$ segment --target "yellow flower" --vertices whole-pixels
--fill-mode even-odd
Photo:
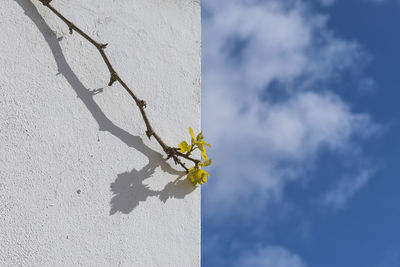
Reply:
[[[179,145],[179,149],[178,152],[183,154],[184,152],[188,157],[191,153],[191,152],[198,148],[200,150],[203,160],[204,161],[200,161],[186,157],[195,162],[197,166],[191,167],[188,171],[187,177],[194,186],[199,184],[201,185],[207,182],[207,177],[209,177],[209,173],[199,167],[204,167],[208,166],[212,164],[212,159],[208,159],[206,152],[206,146],[211,147],[211,145],[205,142],[201,131],[196,137],[193,130],[190,126],[189,131],[191,138],[191,144],[189,145],[186,141],[182,141]]]
[[[184,153],[189,150],[189,146],[186,141],[182,141],[179,145],[180,150],[179,151],[180,153]]]
[[[198,184],[202,185],[203,184],[207,182],[207,178],[209,175],[207,172],[197,166],[196,166],[190,169],[187,176],[191,183],[195,186]]]

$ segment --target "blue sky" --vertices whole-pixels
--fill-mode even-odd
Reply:
[[[399,162],[400,107],[397,103],[399,98],[400,70],[400,1],[393,0],[203,0],[203,130],[214,148],[211,154],[215,163],[208,183],[203,187],[202,254],[203,266],[326,267],[400,267],[400,197]]]

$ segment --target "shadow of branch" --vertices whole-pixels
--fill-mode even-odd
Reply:
[[[111,191],[113,195],[110,204],[111,208],[110,215],[120,212],[126,214],[128,214],[138,206],[140,202],[144,201],[151,196],[158,196],[161,201],[165,202],[170,198],[183,198],[195,189],[187,180],[180,180],[186,173],[172,168],[159,152],[153,150],[144,144],[143,139],[139,136],[135,136],[114,124],[105,114],[94,100],[94,95],[101,92],[103,88],[91,91],[90,89],[86,88],[73,71],[67,61],[59,43],[63,39],[58,39],[31,1],[23,0],[15,0],[23,10],[25,15],[34,23],[43,36],[49,47],[57,64],[59,74],[63,75],[78,96],[85,105],[99,126],[99,131],[105,131],[110,133],[128,146],[139,151],[149,159],[149,163],[139,171],[134,169],[129,173],[121,173],[111,185]],[[170,183],[161,191],[152,191],[147,185],[143,184],[144,180],[152,176],[157,167],[160,167],[163,172],[178,176],[174,182]]]

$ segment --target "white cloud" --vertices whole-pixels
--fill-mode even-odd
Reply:
[[[338,78],[342,72],[356,70],[368,61],[368,57],[357,43],[346,41],[335,36],[326,26],[326,17],[311,12],[302,1],[291,1],[222,0],[203,2],[205,15],[204,28],[204,114],[203,129],[213,145],[214,170],[204,193],[204,197],[207,204],[206,216],[216,214],[220,217],[231,212],[251,213],[273,201],[280,199],[287,183],[297,179],[310,167],[322,147],[335,151],[343,151],[354,145],[352,139],[362,139],[368,137],[377,128],[367,114],[354,114],[348,105],[332,91],[326,90],[327,81]],[[280,91],[285,96],[278,101],[274,101],[270,86],[273,82],[282,85]]]
[[[331,190],[324,195],[322,202],[324,204],[332,207],[338,209],[344,208],[347,201],[350,198],[359,190],[366,185],[368,181],[371,177],[375,171],[367,169],[368,170],[362,170],[359,174],[350,176],[350,174],[340,179]]]
[[[240,267],[244,266],[249,267],[306,267],[306,266],[298,255],[293,254],[286,249],[282,247],[274,246],[270,246],[266,247],[262,247],[255,250],[244,252],[240,255],[234,266]]]

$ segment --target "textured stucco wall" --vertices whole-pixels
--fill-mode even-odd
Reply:
[[[77,34],[69,35],[66,25],[36,0],[1,0],[0,9],[0,266],[200,266],[200,189],[192,187],[185,179],[178,180],[184,173],[170,162],[165,162],[160,148],[156,142],[145,137],[145,127],[137,107],[119,84],[107,88],[109,74],[97,50]],[[147,111],[154,128],[167,143],[173,145],[188,137],[188,127],[193,126],[197,131],[200,126],[200,0],[56,0],[53,5],[97,40],[110,43],[106,52],[119,74],[148,105]]]

